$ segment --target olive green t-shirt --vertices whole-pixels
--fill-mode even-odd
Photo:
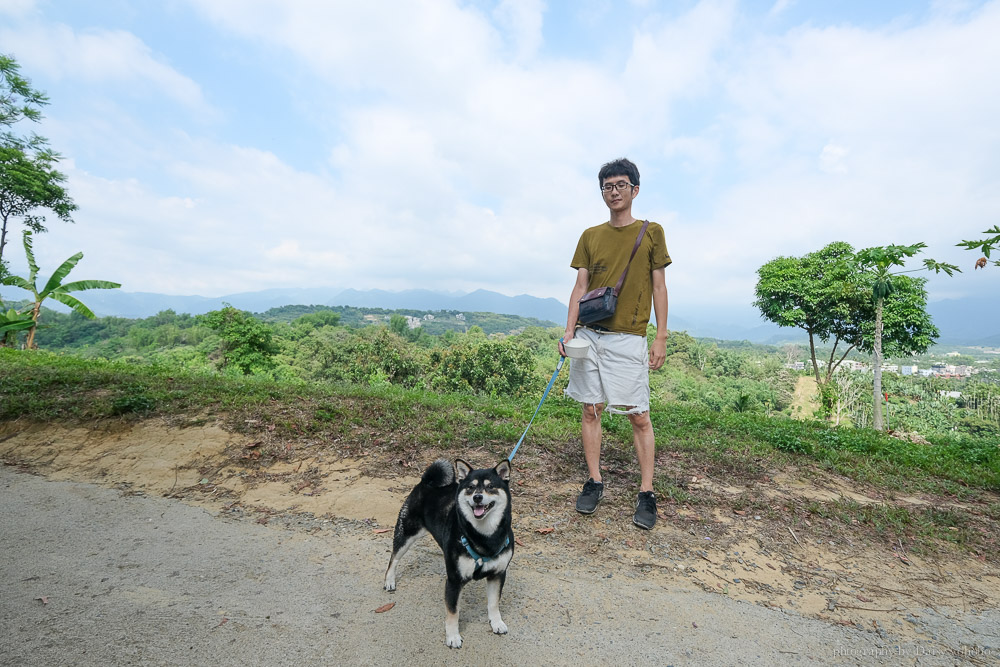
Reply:
[[[652,270],[668,266],[672,261],[667,250],[662,226],[654,222],[650,222],[629,269],[627,277],[619,294],[615,313],[611,318],[593,323],[613,331],[645,336],[650,317],[652,304]],[[624,227],[614,227],[608,222],[586,229],[581,236],[571,263],[572,268],[587,268],[589,275],[588,291],[607,286],[615,286],[627,264],[643,221],[638,220]]]

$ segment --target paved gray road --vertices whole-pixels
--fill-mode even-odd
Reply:
[[[380,589],[389,540],[344,522],[314,534],[224,518],[174,500],[134,496],[88,484],[50,481],[0,465],[0,665],[187,665],[484,664],[507,665],[563,664],[758,665],[795,664],[954,664],[965,659],[927,644],[896,645],[892,638],[831,625],[697,591],[673,591],[619,571],[597,572],[523,552],[516,554],[501,607],[512,632],[502,638],[489,632],[483,584],[471,584],[464,593],[461,629],[466,645],[457,651],[444,647],[442,561],[432,543],[415,547],[399,567],[399,591],[391,596]],[[996,636],[997,618],[983,620]],[[380,615],[373,611],[388,602],[397,603]]]

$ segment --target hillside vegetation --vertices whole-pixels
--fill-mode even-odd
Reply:
[[[90,420],[164,418],[180,425],[215,419],[260,444],[242,463],[259,466],[293,457],[297,448],[335,441],[342,455],[379,455],[391,467],[476,448],[499,460],[516,444],[556,365],[557,328],[529,327],[488,335],[479,325],[434,336],[393,313],[387,323],[344,327],[336,311],[321,309],[291,317],[253,317],[231,308],[198,317],[166,313],[144,320],[82,320],[67,315],[44,333],[49,350],[0,349],[0,421],[83,422]],[[783,366],[791,350],[693,339],[682,332],[669,336],[667,364],[652,376],[652,412],[658,456],[670,465],[659,465],[655,486],[664,503],[728,503],[734,511],[778,511],[750,492],[725,500],[704,498],[689,487],[689,478],[710,475],[750,488],[789,466],[841,476],[854,486],[878,489],[879,494],[909,494],[978,503],[973,514],[931,506],[887,511],[838,501],[784,510],[835,518],[845,526],[863,525],[910,541],[947,542],[985,554],[995,532],[979,522],[1000,520],[1000,444],[995,417],[952,399],[942,397],[922,379],[898,378],[912,382],[906,402],[926,424],[943,424],[904,439],[819,418],[793,419],[791,405],[798,375]],[[528,436],[518,464],[532,468],[532,450],[560,462],[568,482],[583,474],[579,443],[579,405],[561,394],[569,374],[564,369]],[[606,466],[630,482],[634,461],[628,420],[605,416]],[[988,388],[997,386],[981,379],[964,385]],[[890,421],[896,425],[906,411],[897,407]]]
[[[435,391],[510,396],[539,394],[556,362],[555,342],[562,330],[547,323],[511,315],[441,311],[388,311],[377,308],[287,306],[252,315],[228,307],[199,317],[166,311],[145,319],[99,318],[95,320],[45,310],[37,338],[41,348],[92,358],[159,364],[206,373],[263,377],[290,383],[331,382],[375,386],[382,384]],[[804,346],[771,346],[693,338],[674,331],[668,342],[668,363],[650,379],[655,399],[721,412],[791,415],[797,373],[786,368],[791,362],[809,360]],[[882,380],[890,401],[885,413],[890,429],[932,439],[938,436],[1000,438],[1000,354],[990,361],[976,364],[984,371],[970,378],[910,377],[888,374]],[[824,386],[817,414],[796,412],[795,416],[828,420],[831,424],[865,426],[872,422],[871,373],[841,370]],[[928,367],[936,358],[927,354],[904,361]],[[940,357],[954,364],[974,364],[974,356]]]

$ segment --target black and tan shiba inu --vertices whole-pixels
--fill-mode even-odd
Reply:
[[[495,634],[506,634],[508,629],[500,614],[499,605],[508,567],[513,555],[515,543],[511,525],[510,464],[505,460],[492,469],[474,469],[463,460],[457,459],[453,464],[446,460],[439,460],[430,465],[401,508],[394,531],[393,550],[385,576],[384,588],[388,591],[396,590],[396,569],[400,559],[419,537],[429,532],[441,548],[445,558],[447,577],[445,589],[446,615],[445,621],[446,645],[452,648],[461,648],[462,638],[459,632],[459,599],[463,586],[471,580],[486,579],[489,622]]]

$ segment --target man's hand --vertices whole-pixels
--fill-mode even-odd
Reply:
[[[650,370],[656,370],[660,368],[665,361],[666,354],[665,350],[666,344],[666,338],[656,337],[651,345],[649,352],[649,366]]]
[[[575,328],[573,329],[567,329],[563,337],[557,344],[557,348],[559,353],[562,357],[566,357],[567,355],[563,344],[573,339],[575,334]]]

